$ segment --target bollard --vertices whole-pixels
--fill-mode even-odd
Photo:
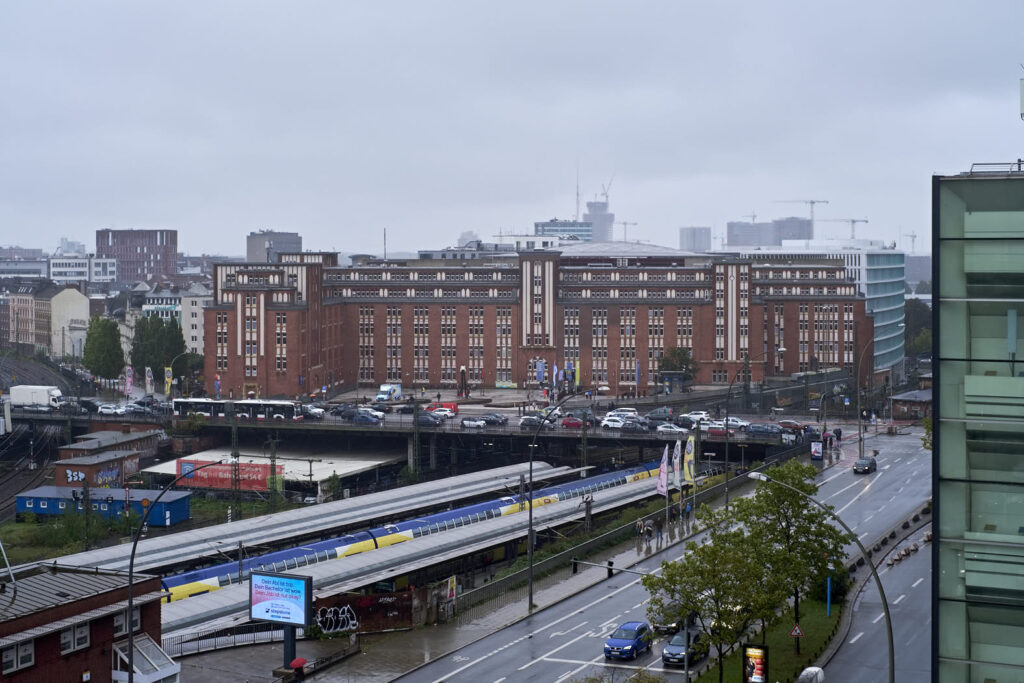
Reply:
[[[614,574],[613,568],[614,564],[613,560],[608,560],[607,565],[607,576],[608,578],[612,578]]]

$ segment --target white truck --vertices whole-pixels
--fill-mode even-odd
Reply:
[[[402,390],[402,386],[399,382],[398,384],[381,384],[376,397],[376,401],[388,401],[401,400],[403,397]]]
[[[23,408],[53,410],[59,409],[64,401],[62,394],[59,388],[55,386],[29,385],[17,385],[10,387],[10,401],[13,408]]]

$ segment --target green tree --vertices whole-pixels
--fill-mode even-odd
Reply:
[[[707,635],[707,641],[717,651],[719,680],[723,682],[725,657],[733,650],[757,615],[752,606],[760,607],[764,599],[760,587],[765,577],[765,564],[758,552],[751,551],[760,545],[743,528],[712,523],[706,540],[699,544],[690,540],[686,545],[687,553],[678,561],[662,561],[661,574],[649,574],[640,580],[651,596],[647,611],[651,619],[663,623],[685,620],[688,614],[695,613],[698,627]],[[705,505],[698,514],[698,520],[710,523],[715,517]]]
[[[932,347],[932,330],[930,327],[925,329],[921,329],[920,332],[913,336],[907,344],[906,349],[907,353],[914,356],[931,355]]]
[[[676,371],[685,373],[685,378],[691,379],[695,376],[696,368],[696,362],[691,353],[690,349],[683,347],[673,347],[666,350],[660,361],[659,369],[663,371]]]
[[[931,416],[928,416],[923,419],[924,434],[922,437],[922,447],[930,451],[933,447],[933,424]]]
[[[762,482],[753,496],[738,499],[732,507],[730,519],[746,528],[762,554],[762,558],[774,578],[783,582],[787,593],[792,596],[795,623],[799,623],[800,596],[813,581],[821,580],[831,571],[836,560],[843,557],[843,546],[853,540],[832,524],[829,515],[797,492],[769,482]],[[819,488],[812,482],[818,468],[791,460],[772,470],[771,477],[813,497]],[[798,653],[800,639],[795,639]]]
[[[909,336],[917,335],[920,331],[927,329],[932,330],[932,310],[920,299],[911,298],[904,301],[904,318],[906,334]]]
[[[149,350],[152,346],[151,321],[151,316],[141,316],[136,320],[130,355],[131,364],[137,376],[145,376],[145,368],[150,366]]]
[[[90,321],[83,353],[83,363],[93,374],[106,379],[113,379],[119,376],[125,364],[124,354],[120,342],[120,336],[116,322],[110,319],[93,317]]]

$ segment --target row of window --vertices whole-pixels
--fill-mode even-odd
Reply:
[[[3,648],[0,652],[0,673],[7,674],[32,667],[35,663],[35,640],[29,640]],[[79,623],[60,631],[60,655],[65,655],[88,648],[91,641],[91,636],[90,632],[91,622]],[[115,614],[113,618],[114,636],[118,637],[128,635],[128,630],[126,622],[127,610]],[[132,611],[132,631],[137,632],[140,627],[140,607],[134,607]]]

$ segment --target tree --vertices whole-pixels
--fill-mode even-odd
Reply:
[[[761,556],[771,574],[784,583],[787,593],[793,596],[794,621],[799,624],[799,608],[801,595],[811,582],[827,576],[838,558],[843,557],[843,546],[853,540],[832,524],[829,515],[797,492],[769,482],[762,482],[753,496],[739,499],[733,505],[730,519],[747,529],[752,538],[758,539],[757,547],[766,549]],[[818,468],[791,460],[772,470],[771,477],[813,497],[819,488],[812,482]],[[799,638],[795,645],[799,653]]]
[[[93,317],[89,325],[83,355],[83,363],[93,374],[106,379],[118,378],[125,364],[124,354],[120,342],[120,336],[116,322],[110,319]]]
[[[691,541],[686,544],[687,552],[680,561],[662,561],[661,574],[649,574],[640,580],[651,596],[647,611],[653,620],[665,623],[676,621],[684,622],[688,614],[695,614],[698,625],[717,652],[719,681],[723,681],[725,656],[731,652],[758,614],[751,607],[761,609],[764,599],[761,588],[765,579],[765,565],[759,553],[751,551],[760,544],[741,526],[735,527],[714,523],[718,518],[706,505],[697,513],[701,523],[711,523],[707,538],[701,544]]]
[[[930,451],[933,447],[933,425],[931,416],[928,416],[923,419],[924,434],[922,437],[922,447]]]
[[[913,336],[909,341],[906,348],[907,353],[914,356],[931,355],[932,345],[932,328],[920,329],[920,332]]]
[[[908,336],[918,335],[920,331],[927,329],[932,330],[932,310],[920,299],[911,298],[904,301],[904,315],[905,329]]]
[[[692,379],[696,371],[696,362],[691,353],[690,349],[683,347],[674,347],[666,350],[660,361],[659,368],[662,371],[672,371],[683,372],[686,379]]]

